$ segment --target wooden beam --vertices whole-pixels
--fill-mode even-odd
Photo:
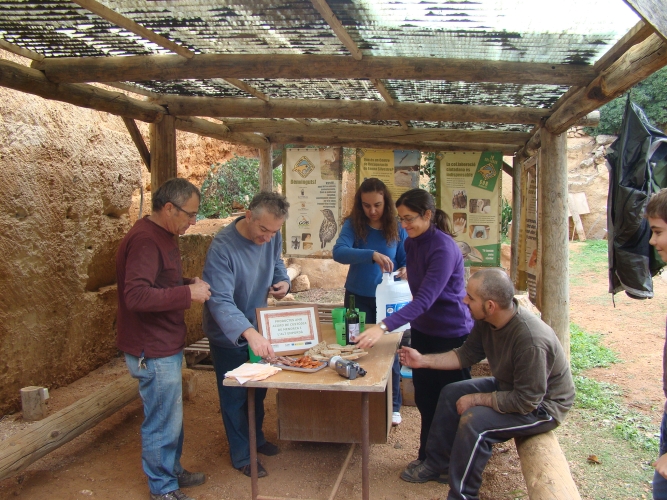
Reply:
[[[355,60],[362,60],[362,53],[345,28],[335,15],[325,0],[311,0],[311,2],[315,8],[322,16],[330,26],[340,41],[348,50]]]
[[[386,120],[449,121],[492,123],[514,123],[537,124],[550,114],[550,110],[544,109],[516,107],[408,103],[396,103],[393,107],[381,102],[326,99],[299,100],[289,99],[272,99],[267,103],[257,100],[241,98],[189,97],[171,96],[164,95],[158,102],[167,105],[171,113],[182,116],[242,117],[251,118],[308,118],[371,121]]]
[[[541,222],[539,232],[542,250],[541,263],[541,283],[539,287],[542,291],[541,310],[543,319],[555,332],[568,358],[570,350],[568,257],[569,253],[568,240],[568,210],[567,145],[566,134],[555,135],[546,130],[542,130],[542,143],[538,175],[538,198],[541,204]]]
[[[149,91],[137,86],[118,82],[109,82],[105,83],[100,83],[96,85],[102,85],[133,93],[154,99],[159,98],[160,94],[155,92]]]
[[[273,188],[273,172],[271,146],[268,142],[264,148],[258,148],[260,160],[259,167],[259,184],[260,190],[272,192]]]
[[[553,115],[546,121],[545,126],[551,133],[558,134],[562,133],[584,115],[617,97],[634,85],[667,64],[667,45],[658,34],[653,34],[641,43],[632,47],[620,58],[605,70],[586,87],[581,89],[575,93],[555,111]]]
[[[136,399],[139,395],[138,382],[129,376],[125,375],[102,389],[78,401],[58,412],[5,439],[0,442],[0,480],[7,478],[23,470],[40,458],[73,439]]]
[[[0,48],[1,48],[17,55],[30,59],[34,61],[41,61],[45,59],[45,56],[24,48],[8,42],[4,40],[0,39]]]
[[[266,147],[268,143],[267,139],[259,135],[253,133],[233,132],[225,125],[217,124],[201,118],[185,117],[176,117],[175,124],[176,129],[187,132],[209,137],[227,142],[248,146],[261,149]]]
[[[108,91],[95,86],[82,84],[55,84],[47,80],[44,74],[40,71],[5,60],[0,60],[0,85],[5,87],[39,96],[46,99],[55,100],[87,108],[110,113],[115,115],[124,116],[150,123],[157,122],[161,120],[166,111],[162,106],[128,97],[121,93]]]
[[[128,18],[108,8],[95,0],[72,0],[73,2],[103,18],[111,23],[121,27],[139,36],[173,52],[187,59],[192,59],[195,54],[187,48],[183,47],[152,31],[147,29]],[[118,78],[114,80],[123,80],[122,78]]]
[[[526,132],[520,132],[489,130],[470,130],[427,128],[411,128],[407,131],[398,127],[341,123],[311,123],[307,126],[292,123],[286,124],[284,120],[251,119],[247,120],[229,119],[226,124],[233,132],[255,132],[270,136],[274,134],[306,135],[313,136],[319,135],[331,138],[347,138],[413,141],[466,142],[484,142],[522,145],[530,138],[530,134]]]
[[[661,37],[667,42],[667,12],[665,8],[664,0],[624,0],[646,23],[650,24]]]
[[[384,140],[352,138],[332,138],[324,136],[312,136],[302,135],[296,136],[285,134],[273,134],[271,140],[288,144],[315,145],[321,146],[354,147],[373,149],[411,149],[423,151],[499,151],[508,156],[514,155],[519,147],[514,145],[487,143],[448,142],[430,141],[423,142],[415,141],[406,141]]]
[[[251,86],[240,80],[233,78],[225,78],[224,80],[230,84],[246,92],[251,95],[260,99],[266,102],[269,102],[269,97],[265,94]]]
[[[151,169],[150,153],[136,124],[134,120],[130,118],[125,117],[121,117],[123,120],[133,141],[139,152],[141,158],[150,173]]]
[[[503,172],[504,172],[510,176],[514,176],[513,175],[514,170],[513,167],[508,164],[504,161],[503,160],[502,167]]]
[[[158,123],[150,125],[151,176],[151,190],[153,193],[166,181],[177,177],[176,129],[175,126],[175,118],[170,115],[165,115],[164,119]]]
[[[529,500],[582,500],[571,475],[568,462],[559,445],[554,432],[548,432],[526,437],[515,437],[515,442],[521,465],[521,469],[526,483]]]
[[[597,76],[590,66],[577,65],[458,59],[367,56],[358,61],[344,56],[324,55],[256,54],[200,54],[186,62],[182,57],[167,55],[121,57],[46,58],[43,64],[48,79],[57,83],[77,83],[84,82],[168,80],[224,78],[319,79],[327,78],[346,79],[449,80],[453,81],[511,83],[521,84],[586,85]]]
[[[378,79],[372,79],[371,81],[381,95],[384,100],[389,106],[393,106],[395,101],[382,81]],[[403,130],[408,130],[409,127],[407,122],[403,120],[399,120],[400,125]]]
[[[513,158],[512,191],[512,212],[511,237],[510,277],[515,286],[517,285],[519,258],[519,237],[521,229],[521,191],[522,169],[522,164],[518,155]]]
[[[651,26],[641,21],[640,21],[632,28],[610,49],[597,61],[593,65],[595,72],[598,73],[606,69],[633,46],[644,41],[649,36],[654,32]]]

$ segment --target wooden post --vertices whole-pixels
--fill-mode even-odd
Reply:
[[[22,415],[24,420],[29,421],[38,421],[43,419],[47,414],[45,401],[48,397],[48,391],[46,388],[35,386],[30,386],[20,389],[22,408]]]
[[[260,161],[259,172],[259,182],[261,191],[273,191],[273,169],[272,160],[271,145],[267,144],[266,148],[259,148]]]
[[[510,273],[511,280],[516,286],[517,282],[519,258],[519,237],[521,225],[521,187],[522,165],[520,160],[516,155],[513,160],[513,173],[512,196],[512,223],[511,246]]]
[[[569,329],[569,282],[568,275],[569,267],[568,210],[566,132],[556,136],[543,128],[538,178],[538,202],[541,206],[542,219],[538,237],[542,240],[542,277],[541,281],[542,299],[542,319],[554,329],[569,359],[570,344]]]
[[[175,118],[170,115],[165,115],[163,119],[158,123],[150,124],[150,135],[151,191],[154,192],[165,182],[170,179],[177,177],[176,135]]]
[[[528,497],[532,500],[582,500],[570,472],[568,463],[559,445],[554,433],[550,431],[525,438],[515,438],[516,447],[520,459],[521,467],[528,490]]]
[[[51,451],[70,441],[120,409],[135,399],[139,396],[137,381],[126,375],[100,390],[48,417],[34,424],[22,431],[0,442],[0,480],[4,479],[25,469],[31,464]]]

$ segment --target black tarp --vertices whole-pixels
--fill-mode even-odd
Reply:
[[[652,277],[665,265],[648,242],[652,234],[644,215],[645,208],[651,195],[667,185],[667,135],[650,124],[642,109],[627,99],[620,135],[610,146],[606,156],[609,166],[608,225],[609,255],[609,292],[613,294],[623,291],[632,298],[643,299],[653,297]]]

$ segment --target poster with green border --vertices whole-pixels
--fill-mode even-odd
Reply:
[[[447,213],[452,221],[456,241],[464,257],[464,264],[468,267],[500,267],[500,251],[501,235],[500,231],[501,207],[502,153],[498,152],[438,152],[436,156],[436,190],[437,206]]]

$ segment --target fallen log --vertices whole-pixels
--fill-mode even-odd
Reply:
[[[520,459],[522,472],[528,489],[528,497],[532,500],[582,500],[571,475],[568,463],[559,445],[554,433],[551,431],[524,438],[515,438],[516,447]]]
[[[32,425],[21,432],[7,438],[0,442],[0,480],[7,478],[23,470],[40,458],[57,448],[70,441],[131,402],[139,396],[138,387],[138,382],[129,376],[125,375],[102,389],[80,400],[52,415]]]
[[[293,263],[286,268],[287,273],[290,279],[290,281],[294,281],[295,278],[300,275],[301,271],[301,265]]]

